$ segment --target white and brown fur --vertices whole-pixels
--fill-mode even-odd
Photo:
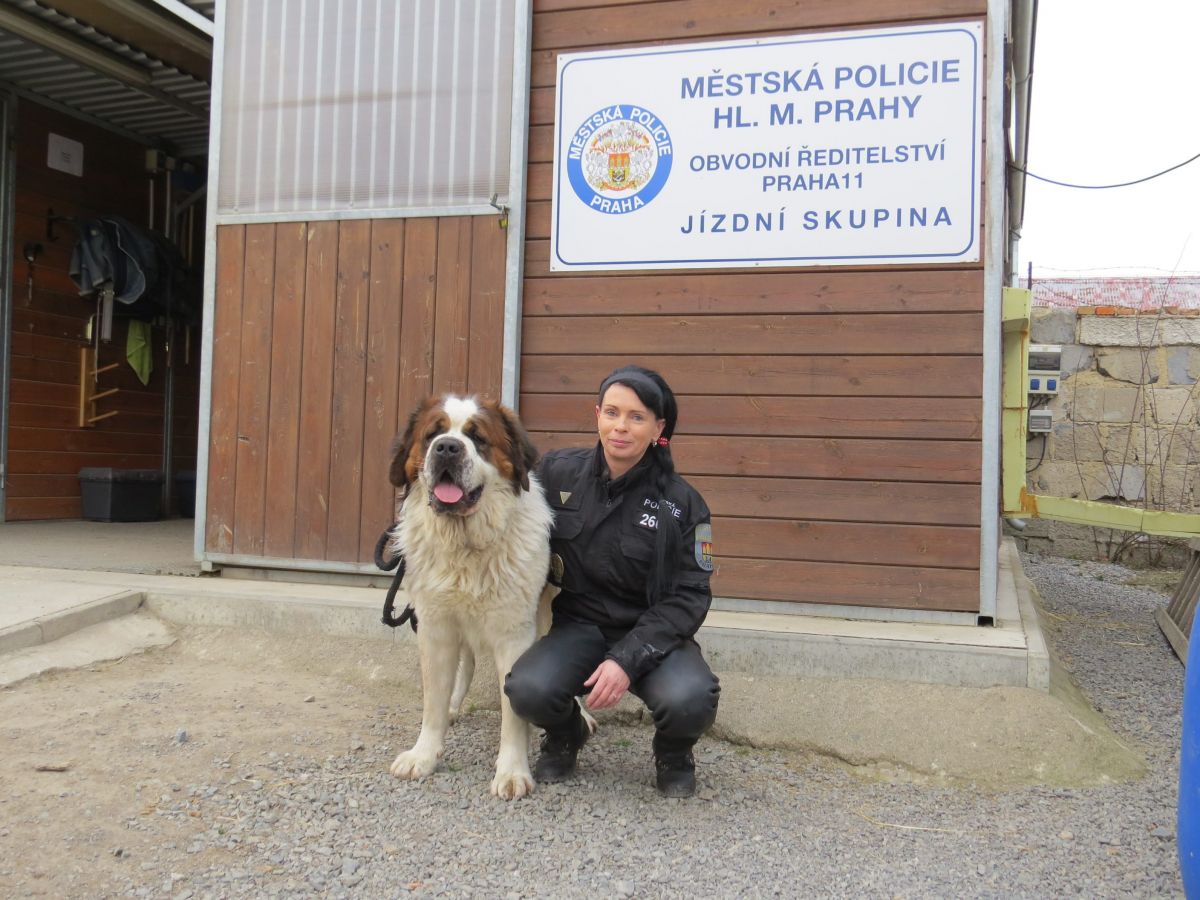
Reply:
[[[390,481],[406,492],[391,548],[403,554],[408,565],[404,586],[419,621],[418,638],[423,690],[423,721],[416,745],[396,758],[390,772],[400,778],[417,779],[432,773],[443,753],[446,729],[457,715],[473,675],[475,654],[486,651],[494,657],[500,684],[519,656],[534,642],[537,632],[538,608],[549,566],[549,536],[552,514],[532,470],[538,454],[513,412],[494,402],[448,396],[439,400],[427,400],[416,410],[393,452]],[[491,793],[508,800],[528,795],[534,786],[528,760],[529,724],[515,715],[501,690],[502,715],[499,753]],[[447,505],[433,494],[438,481],[449,481],[463,491],[462,499]]]

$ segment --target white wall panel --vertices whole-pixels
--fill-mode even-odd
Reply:
[[[456,208],[486,204],[493,194],[508,200],[515,3],[492,0],[227,0],[218,208],[221,215],[320,214],[383,210]]]

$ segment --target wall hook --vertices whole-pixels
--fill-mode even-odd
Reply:
[[[73,217],[60,215],[56,215],[53,208],[48,208],[47,212],[46,227],[46,240],[49,242],[54,242],[58,240],[58,236],[54,232],[54,227],[55,223],[62,222],[74,225],[76,220]]]
[[[507,229],[510,209],[505,205],[501,205],[497,202],[498,198],[498,194],[494,193],[490,199],[490,205],[500,212],[499,228]]]

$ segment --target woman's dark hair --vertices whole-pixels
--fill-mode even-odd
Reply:
[[[597,404],[602,406],[605,393],[614,384],[620,384],[633,390],[643,404],[659,419],[663,419],[662,443],[652,443],[646,452],[651,468],[659,504],[653,565],[647,585],[647,599],[652,604],[675,589],[677,581],[677,565],[682,537],[679,523],[668,498],[668,488],[675,475],[675,468],[668,441],[673,436],[678,416],[678,409],[675,395],[663,377],[655,371],[637,365],[627,365],[614,370],[600,385]]]

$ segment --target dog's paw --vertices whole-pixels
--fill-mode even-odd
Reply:
[[[451,707],[448,712],[448,720],[450,725],[454,725],[462,716],[462,710],[457,707]]]
[[[399,778],[412,780],[422,778],[432,773],[437,765],[438,757],[425,755],[414,750],[409,750],[398,755],[390,767],[391,774]]]
[[[532,794],[534,787],[534,782],[528,768],[523,771],[498,771],[491,784],[491,794],[505,800],[514,800]]]

